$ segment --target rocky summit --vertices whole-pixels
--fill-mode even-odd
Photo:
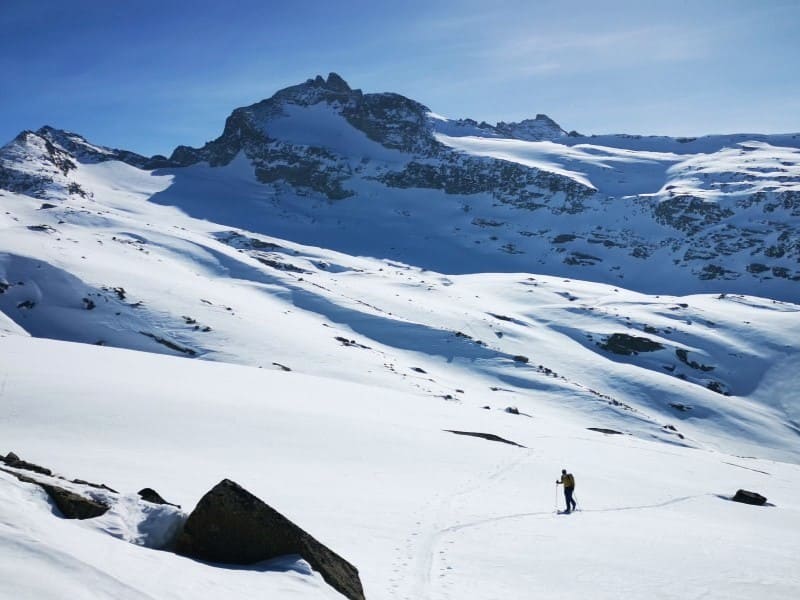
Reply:
[[[362,93],[335,73],[281,90],[268,99],[232,111],[221,135],[201,148],[177,147],[169,158],[100,147],[77,135],[49,127],[24,132],[0,150],[0,188],[52,202],[75,196],[91,199],[96,192],[75,176],[79,164],[115,161],[173,177],[173,185],[150,200],[176,206],[192,215],[309,244],[320,244],[349,253],[391,258],[442,272],[535,272],[622,285],[650,293],[734,292],[797,300],[800,277],[800,135],[738,135],[678,138],[619,135],[588,136],[566,131],[544,114],[516,123],[491,124],[443,118],[418,102],[394,93]],[[206,190],[200,199],[195,188],[210,178],[225,192]]]
[[[712,136],[698,139],[628,136],[584,136],[566,132],[546,115],[516,123],[489,124],[440,118],[418,102],[393,93],[364,94],[333,73],[277,92],[272,98],[235,110],[228,118],[221,136],[201,148],[177,147],[170,157],[146,158],[132,152],[97,147],[78,135],[47,127],[20,135],[0,151],[0,186],[47,200],[94,194],[70,176],[80,162],[122,161],[138,169],[157,169],[174,174],[178,184],[154,201],[172,203],[199,217],[219,217],[219,204],[235,205],[225,216],[232,226],[269,222],[258,229],[312,243],[321,237],[335,249],[417,262],[420,240],[443,247],[444,252],[426,253],[425,267],[445,272],[500,271],[533,271],[626,285],[643,291],[686,292],[706,290],[748,292],[757,288],[782,299],[797,299],[800,204],[800,136]],[[200,202],[181,190],[197,172],[187,168],[203,164],[223,178],[241,164],[263,188],[250,187],[244,196]],[[351,233],[367,223],[382,235],[367,237]]]

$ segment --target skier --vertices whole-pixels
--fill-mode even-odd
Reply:
[[[565,513],[568,514],[576,509],[577,504],[573,498],[573,495],[575,487],[575,481],[574,476],[566,471],[566,469],[562,469],[561,480],[556,481],[556,485],[560,484],[564,484],[564,492],[566,503],[566,509]]]

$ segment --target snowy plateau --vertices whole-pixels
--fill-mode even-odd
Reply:
[[[800,598],[800,135],[743,134],[680,138],[568,133],[547,116],[497,125],[444,118],[415,101],[393,93],[363,94],[334,73],[279,91],[272,98],[232,111],[220,137],[199,148],[180,146],[167,158],[108,148],[53,127],[24,132],[0,149],[0,450],[55,470],[52,477],[0,465],[0,599],[343,599],[300,555],[240,567],[202,562],[170,552],[172,539],[203,493],[225,478],[238,482],[357,567],[368,600],[480,600],[664,598]],[[16,478],[22,473],[87,493],[72,477],[102,482],[113,488],[90,492],[111,507],[102,517],[64,520],[40,486]],[[557,479],[563,467],[575,474],[578,511],[566,515]],[[135,494],[148,485],[184,508],[149,504]],[[730,501],[737,489],[756,491],[769,499],[762,507]]]

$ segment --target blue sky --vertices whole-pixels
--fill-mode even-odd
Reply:
[[[800,2],[796,0],[547,1],[484,1],[325,2],[127,0],[81,1],[1,0],[0,13],[0,144],[22,131],[47,124],[81,133],[94,142],[150,154],[168,154],[178,144],[199,145],[218,136],[231,109],[268,97],[281,88],[333,70],[364,91],[394,91],[416,99],[442,115],[490,121],[517,120],[545,112],[565,128],[587,133],[615,132],[681,135],[739,132],[800,132]]]

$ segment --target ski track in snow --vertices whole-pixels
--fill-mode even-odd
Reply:
[[[462,530],[502,521],[514,519],[530,517],[551,516],[555,514],[562,514],[559,509],[557,513],[553,511],[540,511],[499,516],[460,524],[443,529],[439,533],[444,535],[458,532]],[[575,512],[595,513],[614,512],[658,508],[706,496],[714,496],[715,494],[709,493],[707,494],[702,494],[679,497],[658,503],[624,507],[617,507],[597,509],[588,509],[580,508],[580,502],[577,503],[579,507]]]
[[[523,455],[498,466],[485,477],[467,482],[465,486],[439,500],[433,500],[428,504],[433,507],[434,517],[426,524],[421,520],[416,523],[419,527],[406,540],[404,557],[395,561],[395,572],[399,571],[398,564],[411,571],[410,578],[413,582],[413,593],[400,593],[397,578],[393,583],[393,596],[405,600],[431,600],[436,597],[449,598],[447,576],[452,570],[447,559],[447,548],[456,546],[458,542],[453,536],[462,531],[511,520],[533,518],[550,518],[561,512],[537,511],[496,516],[440,527],[452,517],[454,501],[486,488],[511,471],[527,463],[535,454],[534,450],[526,449]],[[698,498],[717,496],[711,492],[703,494],[697,494],[677,497],[661,502],[640,505],[602,508],[579,508],[577,512],[594,513],[604,513],[655,509],[685,502]],[[603,444],[602,440],[581,439]]]
[[[420,595],[416,597],[422,600],[430,600],[434,597],[431,589],[436,585],[445,590],[439,590],[441,598],[452,598],[447,593],[447,576],[452,570],[447,561],[447,548],[456,547],[457,539],[449,539],[462,531],[511,520],[533,518],[551,518],[555,516],[565,514],[557,510],[555,513],[551,511],[539,511],[498,516],[462,523],[441,529],[434,534],[428,548],[426,575],[423,580],[425,584]],[[603,513],[655,509],[689,501],[697,498],[717,496],[716,494],[708,493],[674,498],[663,502],[643,505],[597,509],[588,509],[578,508],[577,513]],[[434,580],[435,561],[440,561],[439,578]],[[536,537],[553,537],[544,535]],[[437,553],[438,548],[444,548]]]
[[[535,453],[528,448],[521,456],[499,465],[482,478],[471,479],[462,487],[443,497],[432,499],[428,504],[429,509],[424,512],[434,515],[426,521],[422,519],[416,522],[417,527],[407,538],[403,547],[396,550],[401,554],[395,559],[394,572],[398,575],[390,582],[392,596],[404,600],[428,600],[436,587],[442,585],[439,579],[444,578],[449,568],[446,564],[438,570],[439,576],[435,578],[436,560],[444,560],[445,550],[439,550],[442,542],[442,536],[453,528],[440,526],[450,520],[453,502],[458,498],[467,496],[502,478],[506,474],[522,465]],[[410,581],[409,589],[402,589],[402,581]]]

